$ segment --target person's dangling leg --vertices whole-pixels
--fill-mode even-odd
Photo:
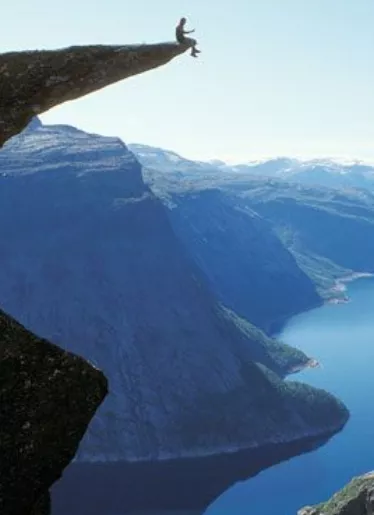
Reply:
[[[202,52],[199,50],[194,46],[193,48],[192,46],[191,55],[191,56],[196,57],[197,57],[198,54]]]
[[[196,44],[197,46],[197,42],[198,41],[194,40],[194,44],[192,45],[191,52],[191,56],[196,57],[198,56],[196,55],[202,52],[198,49],[197,50]]]
[[[198,53],[201,53],[201,51],[196,48],[197,42],[195,39],[191,38],[185,38],[184,43],[190,45],[191,47],[191,56],[196,57]]]

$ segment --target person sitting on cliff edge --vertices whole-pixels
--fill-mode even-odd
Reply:
[[[198,53],[202,52],[196,48],[197,42],[195,39],[191,38],[185,37],[187,33],[188,34],[195,32],[195,30],[194,29],[189,31],[185,30],[185,26],[187,21],[185,17],[184,17],[180,19],[179,23],[176,28],[176,38],[178,42],[178,43],[191,46],[191,56],[196,57]]]

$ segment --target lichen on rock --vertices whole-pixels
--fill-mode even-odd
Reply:
[[[190,48],[190,44],[160,43],[161,44],[113,46],[103,45],[77,46],[56,50],[41,50],[5,53],[0,55],[0,148],[10,138],[25,128],[34,116],[42,113],[64,102],[76,99],[121,80],[164,65]]]
[[[107,382],[103,374],[84,360],[34,335],[10,317],[0,311],[0,514],[5,515],[46,515],[49,511],[49,499],[48,490],[73,458],[89,423],[95,412],[107,393]]]
[[[362,476],[356,477],[340,491],[335,494],[331,499],[324,503],[313,507],[308,506],[300,510],[297,515],[374,515],[374,473],[372,472]]]

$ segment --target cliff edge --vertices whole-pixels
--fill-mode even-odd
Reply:
[[[161,44],[113,46],[96,45],[90,46],[77,46],[56,50],[41,50],[5,53],[0,55],[0,148],[10,138],[24,129],[35,115],[40,114],[59,104],[76,99],[124,79],[164,65],[187,50],[190,46],[173,43],[159,43]]]
[[[49,513],[49,501],[48,490],[73,458],[89,423],[97,408],[107,394],[107,383],[102,373],[81,358],[63,350],[45,340],[38,338],[4,313],[0,311],[0,512],[4,515],[14,515],[30,513],[40,514]]]

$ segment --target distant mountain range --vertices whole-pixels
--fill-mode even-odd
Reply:
[[[214,176],[222,172],[249,175],[264,178],[284,179],[288,181],[306,185],[318,185],[333,188],[342,188],[346,189],[361,188],[374,189],[374,167],[359,161],[341,162],[330,159],[316,159],[303,161],[295,158],[281,157],[232,165],[227,164],[219,160],[205,162],[189,160],[171,151],[138,144],[128,145],[144,166],[152,171],[172,172],[174,174],[180,173],[186,176],[201,174],[208,174]]]
[[[299,269],[306,273],[317,289],[318,294],[325,300],[344,299],[344,288],[335,287],[336,280],[357,273],[374,273],[374,195],[370,188],[339,187],[338,177],[356,176],[359,172],[369,180],[373,171],[369,166],[329,164],[325,161],[324,169],[334,183],[334,187],[318,184],[320,175],[316,169],[291,159],[279,159],[251,166],[233,167],[180,160],[173,154],[174,165],[162,166],[170,152],[143,146],[130,146],[144,166],[143,173],[146,181],[168,209],[169,216],[175,230],[209,278],[218,296],[224,297],[235,310],[269,332],[274,329],[293,312],[306,309],[304,304],[313,305],[313,298],[301,284],[303,280],[282,263],[285,248],[293,256]],[[242,292],[247,280],[252,286],[256,284],[271,294],[272,300],[265,305],[250,301],[251,297]],[[282,251],[268,244],[274,236],[281,243]],[[307,177],[311,185],[295,181],[295,177]],[[283,290],[280,286],[285,278],[286,269],[290,274]],[[257,226],[255,245],[252,239],[255,231],[247,229]],[[289,295],[277,297],[280,291],[287,291]],[[266,168],[273,177],[260,172]],[[269,268],[273,274],[258,272]]]

